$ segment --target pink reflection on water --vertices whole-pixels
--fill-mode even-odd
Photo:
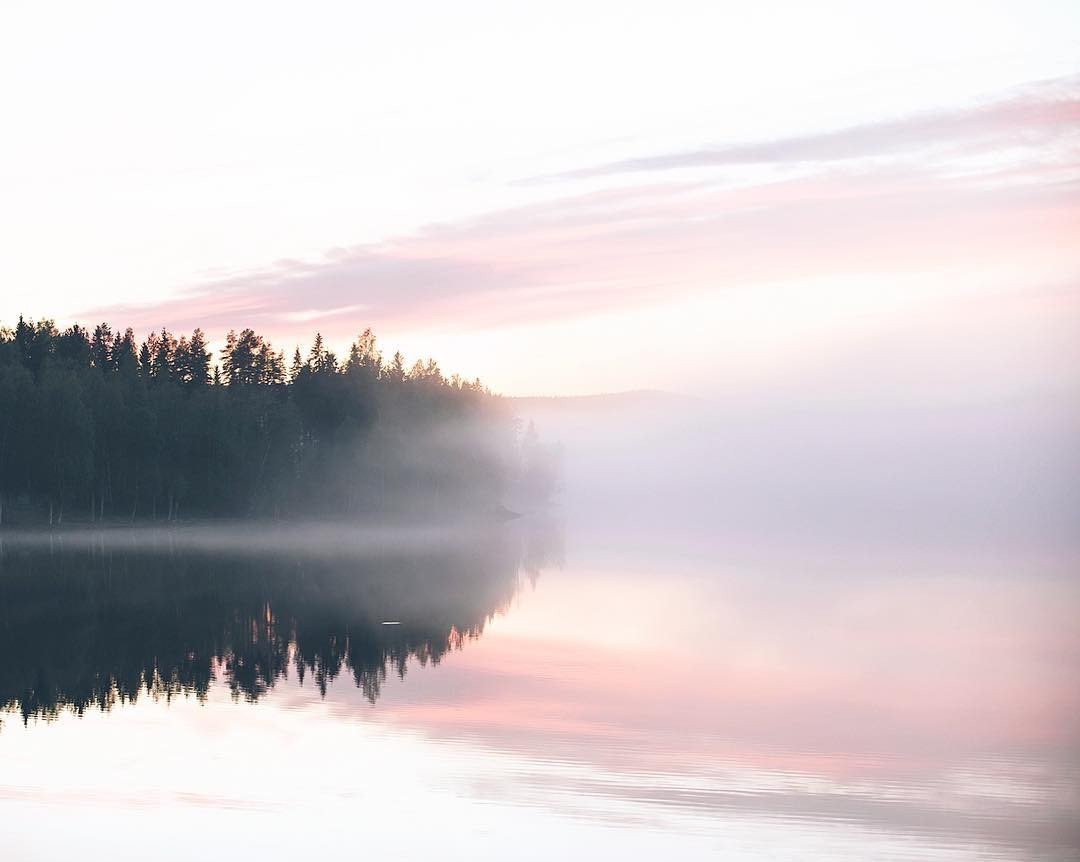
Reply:
[[[697,760],[848,778],[869,773],[914,776],[941,773],[975,759],[1038,752],[1076,756],[1079,738],[1073,717],[1080,706],[1080,692],[1071,684],[1080,669],[1080,635],[1070,621],[1080,589],[1068,579],[1034,582],[996,577],[912,578],[854,588],[849,580],[783,597],[752,579],[642,581],[578,574],[546,576],[509,616],[496,620],[482,638],[445,660],[438,670],[411,669],[404,685],[388,687],[376,710],[381,717],[441,737],[467,737],[498,748],[545,756],[554,750],[628,770],[656,769]],[[663,606],[680,608],[679,617],[657,616]],[[339,686],[330,697],[349,696]]]

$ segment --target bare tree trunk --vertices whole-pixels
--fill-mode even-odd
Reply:
[[[54,522],[54,503],[52,498],[50,496],[49,501],[49,525],[52,526]]]

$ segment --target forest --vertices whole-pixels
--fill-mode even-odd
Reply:
[[[370,328],[363,331],[341,359],[317,335],[305,357],[298,348],[290,359],[251,329],[229,332],[216,363],[201,328],[178,338],[164,328],[138,343],[131,327],[121,332],[101,323],[91,331],[76,324],[60,331],[51,320],[19,320],[14,328],[0,328],[0,524],[124,519],[349,517],[363,513],[429,512],[495,509],[511,494],[536,497],[549,493],[555,482],[555,453],[539,444],[531,425],[524,433],[506,402],[477,382],[444,375],[434,359],[407,365],[400,353],[384,359]]]

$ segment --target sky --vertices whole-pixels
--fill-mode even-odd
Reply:
[[[189,3],[168,10],[135,2],[67,3],[5,1],[0,11],[0,324],[28,317],[187,332],[200,325],[218,345],[229,329],[251,326],[289,353],[319,330],[341,351],[366,326],[374,327],[385,349],[426,356],[508,394],[581,394],[643,388],[715,394],[798,387],[870,397],[884,389],[995,399],[1080,391],[1080,9],[1070,2],[820,3],[621,2]]]

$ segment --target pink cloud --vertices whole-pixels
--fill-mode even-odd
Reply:
[[[1080,127],[1080,99],[1038,92],[1028,102],[1016,99],[947,117],[938,115],[825,137],[831,146],[844,139],[853,158],[880,140],[900,148],[916,145],[935,128],[938,140],[993,135],[996,147],[1016,138],[1043,144],[1052,136],[1056,143],[978,173],[964,173],[951,160],[867,166],[830,159],[811,175],[736,186],[719,182],[663,182],[590,192],[495,212],[450,224],[432,225],[410,236],[333,251],[315,261],[280,261],[268,267],[192,287],[180,297],[141,307],[90,308],[80,316],[85,322],[108,319],[115,325],[189,330],[198,324],[218,338],[229,328],[251,326],[286,343],[308,339],[317,328],[332,339],[348,338],[368,324],[380,330],[471,329],[569,318],[686,295],[772,281],[944,271],[981,274],[1053,261],[1059,273],[1080,272],[1080,215],[1076,149],[1060,151],[1058,138]]]
[[[939,148],[959,152],[973,153],[1012,144],[1041,145],[1052,139],[1075,133],[1080,122],[1080,78],[1069,78],[1039,83],[1003,100],[951,110],[930,112],[822,133],[621,160],[532,180],[576,179],[626,173],[753,164],[777,164],[807,162],[831,162]]]

